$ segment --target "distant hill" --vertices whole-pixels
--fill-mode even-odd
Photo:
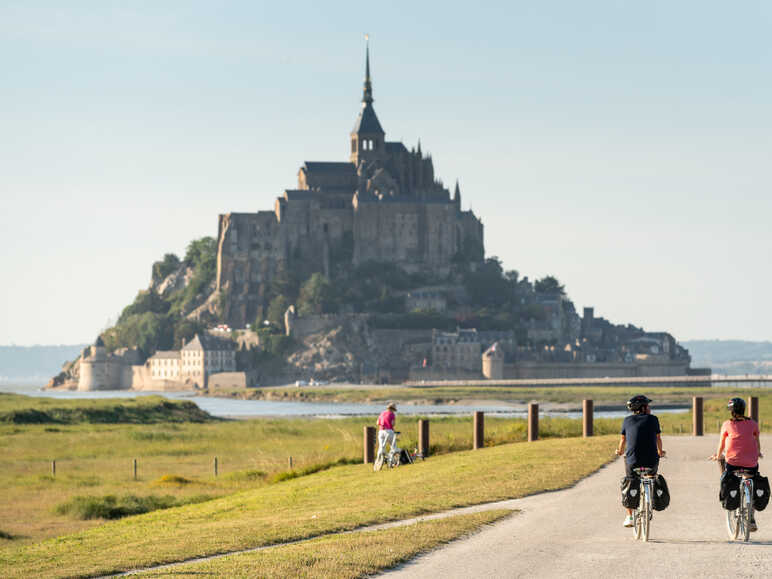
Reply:
[[[772,374],[772,342],[768,341],[759,342],[736,340],[694,340],[680,342],[682,346],[688,349],[692,357],[692,365],[696,367],[711,367],[714,373],[727,374],[738,374],[753,373]]]
[[[59,373],[64,363],[77,357],[86,345],[54,345],[52,346],[0,346],[0,384],[7,383],[33,383],[38,382],[43,384],[49,380],[51,376]]]

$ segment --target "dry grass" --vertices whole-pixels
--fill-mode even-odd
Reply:
[[[262,551],[229,556],[205,562],[185,564],[166,569],[138,574],[147,577],[167,577],[172,574],[176,577],[189,577],[205,575],[224,577],[251,577],[282,578],[291,577],[352,579],[371,575],[390,568],[496,521],[511,514],[510,510],[493,510],[485,512],[419,522],[415,524],[376,531],[332,535],[297,544],[272,548]]]

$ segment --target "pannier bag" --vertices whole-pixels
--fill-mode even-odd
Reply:
[[[660,474],[658,474],[654,482],[653,494],[652,501],[654,510],[661,511],[667,508],[670,502],[670,496],[668,487],[665,478]]]
[[[412,464],[413,462],[412,458],[409,453],[406,449],[402,449],[400,453],[400,464],[403,465],[408,464]]]
[[[740,502],[740,479],[732,474],[725,471],[721,476],[719,498],[724,509],[729,510],[735,510],[739,508]]]
[[[626,476],[622,478],[620,483],[621,497],[622,504],[625,508],[636,509],[638,506],[640,498],[639,493],[639,479],[635,477],[630,477]]]
[[[754,509],[758,511],[763,511],[767,506],[770,496],[770,484],[768,478],[757,473],[754,477],[754,500],[753,498]]]

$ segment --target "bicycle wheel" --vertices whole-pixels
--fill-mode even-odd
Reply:
[[[381,470],[384,464],[384,458],[383,454],[379,453],[376,458],[373,464],[373,468],[374,472],[377,472]]]
[[[726,510],[726,519],[728,536],[730,540],[736,540],[739,535],[740,529],[739,520],[740,514],[739,509],[735,510]]]
[[[642,527],[642,539],[644,542],[648,542],[650,533],[650,526],[652,515],[652,511],[650,497],[648,493],[644,501],[644,507]]]
[[[744,484],[744,494],[743,498],[744,506],[743,529],[742,527],[743,535],[743,539],[746,543],[750,540],[751,526],[751,521],[753,517],[753,505],[752,498],[753,496],[752,485],[748,484]]]

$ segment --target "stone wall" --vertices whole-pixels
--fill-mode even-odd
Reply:
[[[503,379],[535,379],[629,377],[674,376],[682,376],[687,374],[688,362],[676,361],[653,364],[623,363],[552,363],[522,362],[515,364],[504,364]]]

